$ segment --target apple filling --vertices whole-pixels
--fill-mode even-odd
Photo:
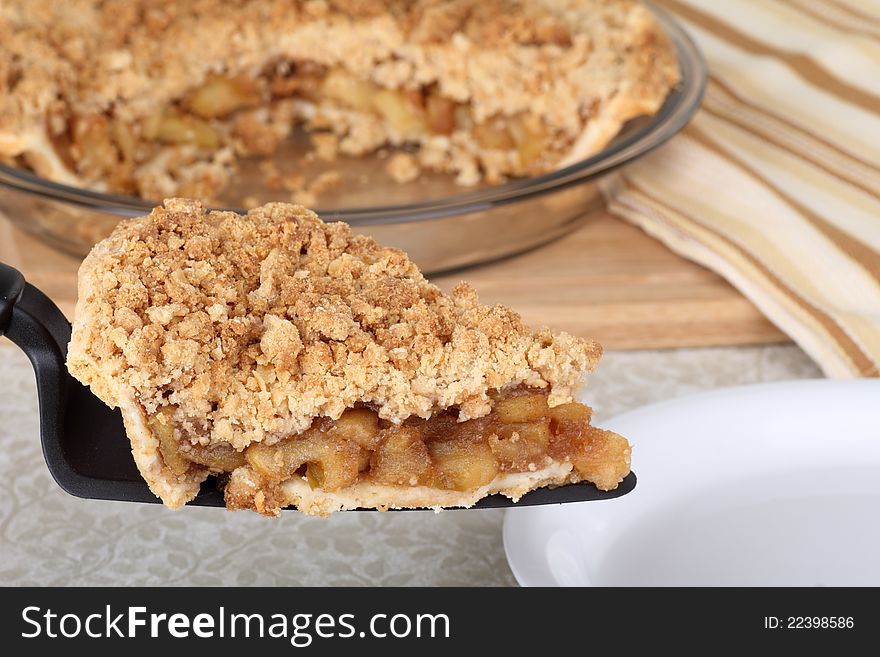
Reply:
[[[521,175],[543,171],[561,155],[563,146],[537,116],[526,113],[475,120],[469,105],[443,96],[435,85],[409,89],[390,89],[360,78],[339,67],[329,69],[316,63],[283,61],[270,64],[258,75],[215,75],[160,112],[132,124],[108,113],[85,116],[53,115],[48,122],[48,132],[59,160],[84,180],[107,187],[109,191],[142,195],[174,194],[215,198],[226,180],[190,174],[194,163],[217,161],[217,154],[228,148],[237,156],[271,155],[297,122],[305,123],[307,129],[334,132],[343,142],[353,130],[350,119],[341,118],[340,111],[378,121],[385,139],[364,142],[351,138],[346,152],[359,156],[387,143],[420,145],[437,136],[456,140],[487,168],[501,157],[507,168]],[[155,168],[165,175],[166,187],[157,189]],[[444,169],[439,161],[433,168]]]
[[[375,115],[382,119],[389,128],[390,134],[397,137],[396,141],[420,142],[427,137],[440,135],[449,136],[458,133],[469,134],[476,145],[485,150],[498,151],[515,156],[524,172],[538,165],[551,148],[550,134],[538,117],[520,113],[510,117],[496,116],[480,122],[475,121],[469,106],[444,97],[434,86],[412,90],[387,90],[372,82],[359,79],[342,69],[337,68],[330,71],[314,88],[319,90],[317,100],[328,99],[350,109]]]
[[[297,476],[305,479],[311,488],[332,492],[363,482],[400,487],[420,486],[462,492],[478,490],[502,474],[536,472],[555,462],[570,463],[580,479],[589,481],[606,490],[616,486],[628,470],[628,443],[618,435],[590,426],[591,410],[578,402],[549,407],[547,393],[522,387],[497,397],[491,412],[482,418],[459,422],[454,407],[428,419],[414,418],[397,425],[382,420],[368,407],[348,409],[336,420],[318,418],[307,431],[271,444],[255,442],[239,452],[227,444],[205,446],[182,439],[170,423],[171,407],[153,418],[151,425],[160,443],[160,453],[166,466],[177,474],[184,474],[191,468],[207,468],[214,473],[227,473],[240,467],[251,468],[267,496],[273,496],[278,485]],[[235,509],[237,500],[227,497],[227,505]]]

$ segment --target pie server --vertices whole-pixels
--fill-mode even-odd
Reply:
[[[154,503],[159,502],[139,474],[131,454],[120,411],[108,407],[68,373],[65,363],[72,328],[64,315],[44,293],[26,282],[19,271],[0,262],[0,336],[5,335],[26,353],[35,371],[39,400],[40,430],[43,454],[49,470],[58,485],[68,493],[81,498]],[[612,499],[629,493],[636,486],[636,476],[631,472],[614,491],[601,491],[591,484],[574,484],[551,489],[543,488],[526,494],[516,503],[498,493],[480,500],[471,508],[497,508]],[[202,484],[200,492],[190,505],[225,507],[222,493],[215,485],[214,476]]]

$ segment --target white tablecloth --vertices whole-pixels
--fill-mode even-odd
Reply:
[[[287,512],[274,521],[249,513],[197,508],[172,511],[159,506],[80,500],[66,495],[54,484],[44,464],[39,445],[36,392],[32,370],[23,355],[0,338],[0,488],[0,585],[512,585],[516,583],[506,563],[501,538],[503,511],[472,511],[385,513],[368,512],[339,514],[327,520]],[[644,404],[709,388],[750,383],[820,376],[817,367],[795,346],[608,353],[590,382],[588,395],[597,413],[597,424],[615,414]],[[638,444],[635,440],[634,469],[638,473]]]

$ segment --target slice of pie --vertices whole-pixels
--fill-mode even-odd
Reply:
[[[468,507],[488,494],[501,493],[515,500],[534,488],[586,481],[602,489],[614,489],[629,471],[630,448],[624,437],[590,426],[591,410],[573,397],[602,354],[598,343],[543,329],[531,331],[509,307],[479,305],[475,291],[463,282],[448,296],[427,281],[404,253],[352,233],[345,223],[326,224],[303,206],[270,203],[243,216],[230,212],[206,212],[198,202],[173,198],[146,217],[124,222],[86,258],[79,273],[79,296],[68,359],[70,372],[110,406],[121,408],[137,466],[153,492],[169,506],[177,508],[193,498],[208,475],[219,475],[229,509],[251,508],[269,516],[290,505],[316,516],[355,508]]]
[[[297,123],[305,123],[321,153],[365,154],[386,145],[405,146],[416,154],[404,173],[396,160],[390,175],[401,180],[413,179],[413,165],[456,175],[462,185],[546,172],[596,153],[633,117],[656,112],[680,77],[674,49],[649,10],[634,0],[255,0],[249,2],[153,0],[5,0],[0,7],[0,158],[54,180],[99,190],[159,198],[175,195],[216,199],[241,158],[272,154]]]

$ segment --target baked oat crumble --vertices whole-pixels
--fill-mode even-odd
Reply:
[[[326,224],[304,207],[275,203],[252,210],[244,217],[230,212],[206,212],[198,202],[172,198],[145,219],[125,222],[83,262],[69,366],[107,403],[116,405],[119,385],[132,385],[148,413],[171,401],[186,415],[209,420],[209,440],[223,440],[240,448],[253,441],[273,440],[305,429],[316,415],[335,418],[356,402],[375,404],[381,418],[397,422],[414,415],[428,418],[433,410],[458,405],[463,419],[479,417],[490,410],[488,390],[521,384],[552,389],[551,403],[566,403],[602,354],[599,344],[544,329],[529,331],[515,312],[502,306],[481,306],[473,288],[463,282],[448,296],[427,281],[402,251],[377,245],[372,239],[352,234],[346,223]]]
[[[407,183],[417,179],[420,173],[420,169],[416,157],[409,153],[396,153],[387,160],[385,165],[385,169],[392,179],[399,183]]]

